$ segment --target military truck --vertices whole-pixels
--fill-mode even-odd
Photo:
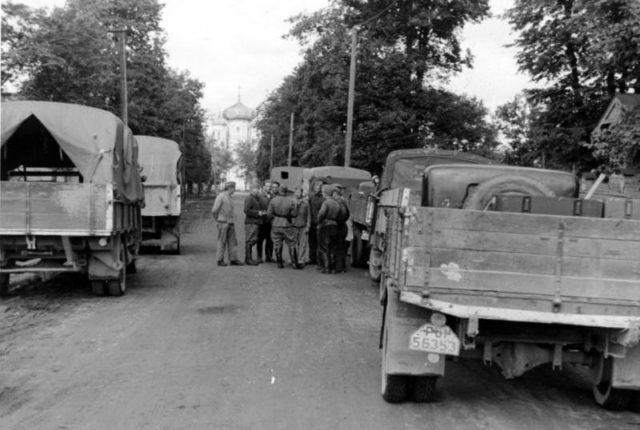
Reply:
[[[30,101],[2,102],[0,186],[0,294],[7,295],[9,291],[9,278],[11,274],[27,272],[85,272],[96,295],[123,295],[126,290],[126,271],[135,271],[135,260],[141,237],[141,209],[144,199],[139,173],[137,145],[131,131],[120,119],[106,111],[72,104]]]
[[[496,364],[506,378],[515,378],[542,364],[558,370],[570,363],[590,368],[595,402],[608,409],[638,408],[640,384],[640,201],[631,199],[596,201],[581,198],[577,178],[571,173],[484,163],[469,164],[465,155],[449,154],[448,164],[431,163],[426,159],[405,171],[423,170],[420,177],[410,177],[411,183],[394,179],[395,171],[386,172],[369,227],[379,258],[371,258],[372,274],[378,279],[383,313],[380,342],[382,351],[381,394],[389,402],[427,402],[435,399],[437,378],[445,376],[446,359],[457,357],[482,360],[486,365]]]
[[[277,181],[281,185],[283,185],[292,190],[302,186],[302,182],[303,172],[306,169],[303,167],[291,167],[283,166],[281,167],[275,167],[271,169],[270,176],[270,181]]]
[[[475,164],[495,164],[494,161],[474,154],[448,150],[415,148],[392,151],[388,155],[380,182],[376,184],[370,181],[360,183],[357,192],[350,201],[350,210],[353,222],[352,259],[352,266],[368,266],[373,280],[378,282],[382,264],[381,235],[376,233],[372,226],[375,219],[380,195],[387,190],[393,189],[404,188],[411,190],[409,197],[412,204],[419,204],[422,184],[422,176],[425,168],[432,165],[456,163]]]
[[[180,238],[181,188],[183,172],[182,167],[182,155],[177,143],[171,140],[156,137],[136,135],[135,137],[139,147],[139,161],[142,168],[143,187],[145,195],[145,205],[142,209],[142,245],[156,247],[163,251],[180,254]]]

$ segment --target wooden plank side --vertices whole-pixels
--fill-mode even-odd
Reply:
[[[435,231],[443,229],[470,231],[512,233],[540,235],[553,234],[562,226],[566,236],[599,239],[625,240],[640,241],[640,220],[592,218],[531,214],[512,213],[421,207],[411,207],[407,209],[414,221],[413,233],[424,229],[424,225],[430,223]]]
[[[2,207],[0,211],[3,221],[0,227],[4,229],[6,225],[12,225],[14,230],[27,231],[25,211],[28,205],[29,219],[29,232],[33,234],[50,234],[54,232],[67,233],[90,232],[93,223],[93,230],[104,230],[106,226],[107,211],[109,206],[107,200],[107,186],[103,185],[29,182],[31,183],[2,183]],[[20,204],[12,204],[5,206],[5,197],[8,202],[14,201],[12,195],[22,193],[21,198],[24,202]],[[10,213],[22,209],[21,220],[18,224],[17,214]],[[27,206],[26,190],[29,186],[29,201]],[[3,222],[6,214],[11,224]],[[92,219],[92,201],[95,212]],[[91,193],[95,194],[92,200]]]
[[[26,216],[27,208],[26,185],[23,183],[3,182],[0,182],[0,229],[5,229],[9,230],[22,229],[26,229]]]

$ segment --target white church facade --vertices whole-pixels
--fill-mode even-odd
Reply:
[[[226,181],[235,181],[238,189],[246,189],[248,178],[244,178],[244,173],[237,164],[237,159],[235,151],[241,143],[249,142],[254,149],[257,144],[257,131],[255,127],[256,112],[242,103],[239,96],[236,103],[215,116],[210,123],[210,128],[214,144],[230,151],[234,159],[234,166],[226,174]]]

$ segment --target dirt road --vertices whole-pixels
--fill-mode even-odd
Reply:
[[[145,255],[139,260],[138,273],[129,277],[128,292],[122,298],[92,297],[88,286],[78,277],[59,277],[42,284],[21,287],[13,298],[0,302],[0,429],[414,429],[639,429],[640,415],[630,412],[610,413],[593,405],[588,381],[580,368],[556,372],[539,367],[519,380],[505,381],[496,368],[485,368],[480,363],[462,361],[449,364],[446,378],[439,382],[436,403],[388,405],[380,397],[379,309],[376,290],[371,287],[363,270],[352,270],[344,275],[323,275],[309,267],[304,270],[278,269],[272,263],[254,267],[215,267],[214,230],[208,211],[211,201],[189,201],[184,218],[183,255]]]

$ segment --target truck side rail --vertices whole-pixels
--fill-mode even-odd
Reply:
[[[567,316],[596,315],[630,319],[640,325],[640,220],[608,219],[492,212],[409,206],[388,210],[387,230],[388,250],[384,264],[388,281],[401,292],[405,300],[427,307],[451,305],[461,312],[477,313],[479,309],[493,309],[492,313],[506,315],[508,310]]]

